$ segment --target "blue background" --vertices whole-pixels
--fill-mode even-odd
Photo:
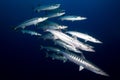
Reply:
[[[29,80],[27,79],[41,80],[50,79],[48,80],[55,79],[59,79],[63,80],[67,79],[78,80],[114,80],[118,78],[119,78],[120,64],[120,46],[119,48],[120,42],[120,15],[120,1],[118,0],[1,0],[0,3],[0,37],[1,35],[0,42],[0,47],[1,45],[0,53],[1,61],[0,65],[1,65],[0,71],[1,77],[0,78],[4,78],[3,80],[7,79],[8,80],[12,79],[19,80]],[[42,41],[38,38],[27,35],[23,35],[22,33],[14,31],[13,28],[22,22],[26,20],[34,17],[41,16],[41,14],[37,14],[32,9],[38,5],[50,4],[51,3],[60,3],[62,9],[66,10],[66,14],[73,15],[78,15],[87,17],[88,19],[84,21],[78,22],[69,22],[65,21],[60,23],[70,26],[68,30],[73,30],[83,32],[89,34],[102,41],[104,43],[102,44],[91,44],[95,46],[96,53],[89,53],[85,52],[85,54],[86,58],[98,66],[110,75],[111,77],[108,78],[103,76],[98,75],[86,70],[84,70],[80,72],[78,70],[78,66],[74,64],[70,63],[63,63],[60,61],[53,61],[53,60],[49,58],[45,58],[44,53],[44,51],[40,51],[40,45]],[[48,42],[45,43],[49,44]]]

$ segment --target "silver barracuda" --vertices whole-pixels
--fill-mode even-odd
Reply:
[[[81,51],[75,48],[75,47],[68,44],[60,40],[54,40],[55,44],[56,44],[68,50],[78,53],[83,53]]]
[[[59,49],[52,47],[47,47],[41,46],[40,45],[41,49],[46,49],[47,51],[51,51],[56,52],[56,53],[60,51]]]
[[[47,21],[43,22],[43,23],[38,25],[38,29],[42,29],[45,30],[50,29],[54,29],[59,30],[68,28],[68,26],[60,25],[54,22],[48,21]]]
[[[59,54],[53,53],[48,54],[50,53],[46,53],[46,57],[51,57],[53,61],[54,60],[59,60],[65,62],[67,61],[67,58],[64,56]]]
[[[41,17],[37,18],[33,18],[24,22],[13,29],[15,29],[15,30],[19,28],[22,28],[23,29],[28,26],[35,25],[35,26],[39,23],[44,21],[48,19],[48,17]]]
[[[71,15],[67,15],[69,16],[63,16],[59,19],[63,21],[64,20],[70,21],[74,21],[85,20],[88,18],[84,17]]]
[[[35,12],[46,11],[52,10],[56,9],[60,7],[60,4],[53,4],[49,5],[43,5],[35,8],[34,10]]]
[[[54,11],[45,16],[51,18],[63,16],[65,13],[64,11]]]
[[[102,42],[96,39],[91,36],[80,32],[72,31],[67,31],[66,33],[73,35],[71,36],[76,36],[76,37],[86,40],[84,41],[89,41],[95,43],[102,43]]]
[[[91,71],[97,74],[104,75],[105,76],[109,76],[109,75],[99,68],[84,58],[76,55],[72,53],[68,52],[61,51],[58,53],[61,53],[70,61],[80,66],[79,68],[79,72],[80,71],[85,68],[86,69]]]
[[[53,36],[51,33],[49,33],[47,34],[42,36],[42,37],[45,41],[46,39],[55,40],[54,34]]]
[[[29,30],[21,30],[23,34],[24,33],[37,36],[41,36],[41,34],[37,32]]]
[[[96,52],[91,48],[92,47],[81,42],[76,39],[73,38],[67,35],[62,32],[55,30],[51,30],[47,29],[49,30],[45,30],[53,34],[55,37],[68,44],[75,47],[76,49],[80,49],[85,51]]]

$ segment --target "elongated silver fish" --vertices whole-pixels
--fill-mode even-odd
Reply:
[[[61,16],[65,14],[65,12],[63,11],[59,11],[57,12],[49,13],[46,17],[52,18]]]
[[[39,23],[44,21],[48,19],[48,17],[42,17],[38,18],[33,18],[24,22],[13,29],[15,29],[15,30],[19,28],[20,28],[24,29],[25,27],[33,25],[37,25]]]
[[[78,53],[83,53],[81,51],[75,48],[75,47],[68,44],[60,40],[54,40],[55,44],[56,44],[68,50]]]
[[[29,30],[21,30],[23,34],[24,33],[37,36],[41,36],[41,34],[37,32]]]
[[[38,27],[39,30],[39,28],[44,30],[51,29],[59,30],[68,28],[68,26],[60,25],[54,22],[49,21],[45,21],[41,24],[40,24],[36,27]]]
[[[86,69],[91,71],[97,74],[104,75],[105,76],[109,76],[109,75],[99,68],[84,58],[81,57],[69,52],[60,51],[59,53],[61,53],[70,61],[80,66],[79,69],[80,71],[85,68]]]
[[[47,39],[54,40],[56,38],[50,33],[47,34],[42,36],[42,37],[45,41]]]
[[[58,60],[65,62],[67,61],[67,58],[64,56],[59,54],[53,53],[46,53],[46,57],[51,57],[54,61],[55,59]]]
[[[84,20],[88,18],[84,17],[71,15],[67,15],[69,16],[63,16],[59,19],[61,20],[64,21],[62,20],[73,21]]]
[[[52,47],[47,47],[41,46],[41,49],[46,49],[48,51],[52,51],[58,53],[60,50],[56,48]]]
[[[62,32],[55,30],[45,30],[53,34],[55,37],[68,44],[75,47],[76,49],[80,49],[86,51],[95,52],[91,47],[91,46],[85,44],[79,41],[78,40],[71,37],[67,35]]]
[[[98,40],[87,34],[81,33],[82,32],[70,31],[65,32],[72,35],[72,36],[76,36],[76,37],[86,40],[84,41],[88,41],[96,43],[102,43],[102,42]]]
[[[49,5],[43,5],[38,7],[34,9],[35,12],[46,11],[52,10],[56,9],[60,7],[60,4],[53,4]]]

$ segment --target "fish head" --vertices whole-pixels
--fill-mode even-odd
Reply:
[[[51,30],[49,29],[47,29],[46,32],[51,32]]]
[[[96,40],[96,43],[98,43],[102,44],[102,42],[98,40]]]
[[[84,20],[88,18],[84,17],[78,16],[76,19],[79,20]]]
[[[49,7],[50,10],[56,9],[60,7],[60,4],[55,4],[50,6]]]
[[[38,22],[44,21],[48,19],[48,17],[41,17],[43,18],[38,18]]]
[[[92,37],[88,37],[89,40],[96,43],[101,43],[102,45],[102,42]]]
[[[56,34],[55,30],[47,29],[46,28],[46,32],[50,32],[52,35]]]
[[[102,70],[98,69],[99,70],[95,71],[95,73],[105,76],[109,77],[109,74],[108,74]]]
[[[90,45],[87,49],[88,50],[86,51],[95,52],[95,50],[91,48],[91,47]]]
[[[66,13],[63,11],[59,12],[58,11],[57,15],[60,16],[64,15]]]
[[[59,14],[64,15],[66,13],[63,11]]]

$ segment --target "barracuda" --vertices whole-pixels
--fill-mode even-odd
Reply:
[[[38,27],[37,25],[38,29],[44,29],[42,30],[52,29],[59,30],[68,28],[68,26],[60,25],[54,22],[48,21],[44,21],[43,23],[38,25]]]
[[[78,53],[83,53],[81,51],[76,49],[75,47],[63,42],[64,41],[57,40],[53,41],[56,42],[54,43],[68,50]]]
[[[68,44],[75,47],[76,49],[80,49],[86,51],[95,52],[91,47],[91,45],[90,47],[87,43],[87,45],[79,41],[78,40],[71,37],[67,35],[62,32],[55,30],[51,30],[47,29],[49,30],[45,30],[53,34],[55,37]]]
[[[84,20],[88,19],[86,17],[76,16],[71,15],[69,16],[64,16],[59,19],[63,21],[64,20],[73,21]]]
[[[60,4],[54,4],[50,5],[46,5],[40,6],[34,9],[35,12],[46,11],[52,10],[56,9],[60,7]]]
[[[67,60],[68,59],[64,56],[59,54],[53,53],[50,54],[46,53],[46,57],[51,57],[53,61],[54,60],[56,59],[57,60],[63,61],[65,63]]]
[[[41,34],[34,31],[28,30],[22,30],[22,33],[31,34],[29,35],[41,36]]]
[[[76,55],[72,53],[68,52],[61,51],[58,53],[61,53],[70,61],[80,66],[79,68],[79,72],[80,71],[85,68],[86,69],[91,71],[97,74],[104,75],[105,76],[109,76],[109,75],[99,68],[84,58]]]
[[[88,41],[96,43],[102,43],[102,42],[96,39],[91,36],[80,32],[72,31],[67,31],[66,33],[73,35],[71,36],[76,36],[76,37],[86,40],[84,41]]]
[[[41,46],[40,45],[41,49],[46,49],[48,51],[52,51],[58,53],[60,50],[56,48],[52,47],[47,47]]]
[[[28,26],[35,25],[35,26],[39,23],[44,21],[48,19],[48,17],[41,17],[37,18],[33,18],[24,22],[13,29],[15,29],[15,30],[19,28],[22,28],[23,29]]]

